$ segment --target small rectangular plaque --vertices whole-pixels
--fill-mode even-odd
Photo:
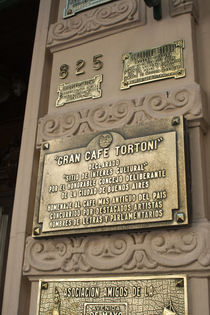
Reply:
[[[184,41],[180,40],[172,43],[168,44],[158,47],[137,52],[131,52],[124,54],[122,58],[123,62],[123,79],[121,83],[121,90],[130,88],[132,86],[154,81],[163,79],[172,78],[180,78],[185,76],[185,72],[183,59],[183,55]]]
[[[123,128],[119,130],[69,138],[57,139],[43,145],[41,152],[34,223],[34,236],[45,236],[116,230],[178,225],[188,224],[187,188],[186,179],[184,132],[184,125],[183,118],[176,117],[175,120],[167,119],[145,123],[140,126]]]
[[[39,288],[38,308],[37,315],[55,314],[60,315],[67,315],[71,314],[78,315],[134,315],[134,314],[143,315],[149,314],[156,315],[170,315],[175,314],[184,315],[188,315],[187,294],[187,285],[186,276],[180,275],[173,275],[169,276],[131,277],[99,278],[94,278],[93,280],[81,278],[81,279],[52,280],[40,281]]]
[[[85,10],[99,5],[113,1],[114,0],[67,0],[66,2],[66,6],[64,10],[63,16],[64,20],[66,18],[68,18],[76,14],[77,13]]]
[[[60,84],[58,87],[57,94],[58,92],[58,97],[56,101],[56,107],[60,107],[66,105],[64,104],[75,102],[81,100],[92,98],[92,99],[99,98],[100,98],[102,93],[101,88],[101,83],[103,79],[103,75],[96,75],[96,76],[90,79],[85,80],[67,84],[65,83]]]

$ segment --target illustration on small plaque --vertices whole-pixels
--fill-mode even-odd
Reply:
[[[70,17],[76,14],[77,13],[93,7],[110,2],[115,0],[66,0],[66,6],[64,10],[63,17],[65,19]]]
[[[39,287],[38,308],[37,315],[67,315],[71,314],[78,315],[104,315],[108,314],[127,315],[131,315],[135,314],[142,315],[148,314],[159,315],[188,315],[187,290],[187,281],[186,276],[180,275],[172,275],[170,276],[126,277],[118,277],[96,278],[92,280],[81,278],[82,279],[51,280],[47,281],[48,287],[42,288],[43,281],[40,281]],[[183,286],[177,285],[182,280]]]
[[[92,98],[93,99],[100,98],[102,94],[101,87],[101,83],[103,79],[103,75],[97,75],[93,77],[93,78],[85,80],[67,84],[65,83],[59,84],[57,92],[58,93],[58,97],[56,101],[56,107],[60,107],[65,105],[65,104]]]
[[[149,82],[170,78],[181,78],[185,76],[185,73],[183,56],[184,40],[180,40],[169,44],[158,47],[137,52],[131,52],[127,53],[122,56],[123,66],[123,79],[121,83],[121,90],[127,89],[133,86]]]
[[[86,135],[63,139],[56,139],[44,144],[41,150],[33,233],[34,237],[105,231],[168,226],[179,226],[188,224],[187,174],[185,162],[184,122],[182,117],[159,120],[155,123],[149,122],[138,126],[94,134]]]

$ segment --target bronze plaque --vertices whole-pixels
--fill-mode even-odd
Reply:
[[[168,44],[158,47],[137,52],[131,52],[124,54],[122,58],[123,62],[123,79],[121,83],[121,90],[130,88],[132,86],[149,82],[163,79],[172,78],[180,78],[185,76],[185,72],[183,59],[183,55],[184,41],[180,40],[172,43]]]
[[[101,83],[103,79],[103,75],[97,75],[93,77],[93,78],[85,80],[67,84],[65,83],[59,84],[57,92],[58,93],[58,97],[56,101],[56,107],[60,107],[66,105],[64,104],[75,102],[81,100],[92,98],[92,99],[99,98],[100,98],[102,94],[101,87]]]
[[[176,117],[172,119],[166,119],[145,123],[140,126],[131,127],[102,133],[53,140],[44,144],[41,150],[33,235],[38,236],[45,236],[116,230],[184,225],[188,224],[187,186],[186,181],[184,131],[183,117]]]
[[[71,314],[78,315],[149,315],[171,315],[175,314],[184,315],[188,315],[187,294],[187,285],[186,276],[180,275],[164,276],[132,277],[99,278],[89,279],[76,279],[46,280],[40,281],[39,288],[38,308],[37,315],[49,315],[53,314],[60,315],[67,315]]]
[[[79,12],[83,11],[90,8],[103,4],[113,1],[114,0],[67,0],[66,2],[66,6],[64,10],[63,17],[64,19],[72,16]]]

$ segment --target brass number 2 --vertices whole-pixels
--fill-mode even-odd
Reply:
[[[85,66],[85,61],[81,59],[77,61],[76,64],[76,73],[74,74],[78,75],[83,74],[86,72],[84,70],[80,70]]]

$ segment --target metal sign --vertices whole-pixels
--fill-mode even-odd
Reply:
[[[33,236],[42,236],[70,234],[80,233],[166,226],[188,225],[187,184],[187,177],[185,163],[184,123],[182,118],[177,117],[173,119],[167,119],[141,124],[143,125],[91,135],[78,136],[70,138],[57,139],[44,144],[41,153],[35,211]]]
[[[58,97],[56,101],[56,107],[60,107],[65,105],[65,104],[74,102],[79,101],[79,100],[100,98],[102,94],[101,87],[101,83],[103,79],[103,75],[97,75],[93,77],[93,78],[85,80],[72,83],[65,84],[65,83],[60,84],[58,87],[57,94],[58,92]]]
[[[131,277],[117,277],[113,278],[109,277],[103,278],[83,279],[71,279],[41,280],[39,286],[39,294],[37,315],[55,314],[58,315],[67,315],[71,314],[78,315],[129,315],[134,314],[143,315],[147,314],[160,315],[171,315],[175,314],[184,315],[188,315],[187,294],[187,285],[186,276],[180,275],[165,276]]]
[[[184,41],[180,40],[172,43],[168,44],[158,47],[137,52],[131,52],[124,54],[122,58],[123,64],[123,79],[121,83],[121,90],[127,89],[133,86],[149,82],[170,78],[181,78],[185,76],[185,71],[184,66],[183,55]]]
[[[90,8],[103,4],[113,1],[114,0],[67,0],[66,2],[66,6],[64,10],[63,17],[64,19],[72,16],[79,12],[83,11]]]

